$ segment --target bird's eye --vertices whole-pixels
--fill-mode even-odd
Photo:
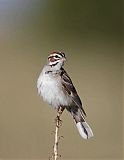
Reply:
[[[55,58],[59,58],[59,56],[57,55],[55,55]]]

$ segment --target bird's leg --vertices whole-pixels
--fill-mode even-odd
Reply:
[[[60,118],[60,117],[62,114],[65,108],[66,107],[62,107],[60,106],[57,112],[56,123],[59,127],[60,126],[62,121]]]
[[[65,108],[60,106],[57,112],[57,116],[55,120],[56,124],[55,129],[55,137],[54,150],[54,160],[57,160],[58,158],[58,149],[59,135],[59,129],[61,125],[61,121],[60,116],[62,115],[62,111],[63,112]]]

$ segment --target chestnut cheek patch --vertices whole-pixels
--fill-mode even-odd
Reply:
[[[52,57],[50,58],[49,59],[50,62],[55,62],[57,60]]]

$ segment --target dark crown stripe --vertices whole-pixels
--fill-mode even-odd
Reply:
[[[57,53],[63,57],[65,57],[65,54],[63,52],[59,52]]]
[[[54,54],[57,54],[61,56],[61,57],[65,57],[65,53],[63,52],[54,51],[52,52],[51,52],[49,57],[50,57]]]

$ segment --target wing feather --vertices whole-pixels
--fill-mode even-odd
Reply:
[[[86,114],[82,106],[82,103],[79,96],[78,95],[76,90],[72,82],[72,81],[64,69],[62,68],[61,76],[62,78],[62,83],[63,87],[71,98],[72,98],[73,102],[77,105],[75,106],[78,106],[84,117],[84,114],[86,117]]]

